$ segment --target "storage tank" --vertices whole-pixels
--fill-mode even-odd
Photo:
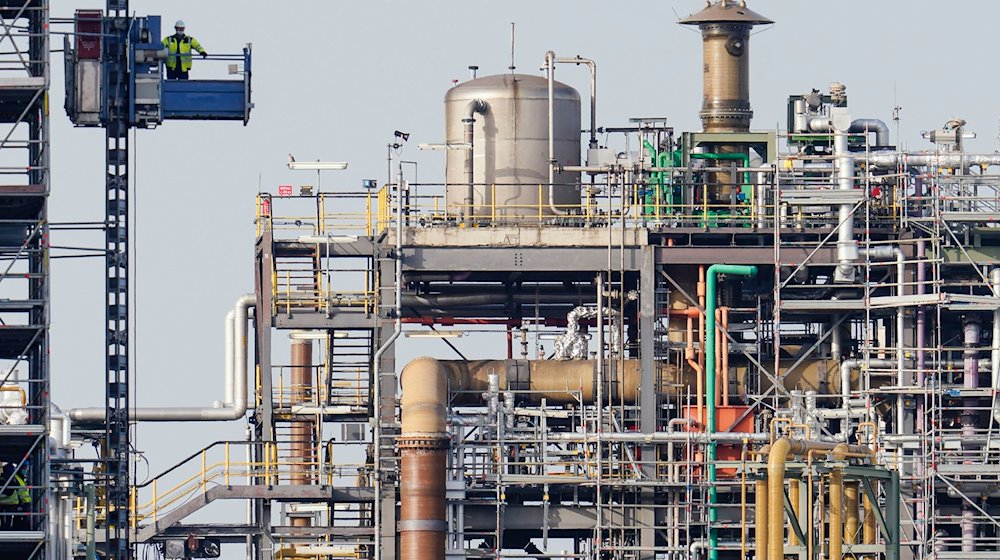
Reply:
[[[485,103],[471,111],[474,121],[472,134],[473,216],[479,219],[489,218],[494,211],[498,221],[537,221],[539,214],[551,216],[557,213],[550,208],[548,177],[548,82],[545,78],[520,74],[504,74],[473,79],[450,89],[445,97],[446,141],[450,144],[465,143],[465,121],[470,115],[470,105],[479,100]],[[580,95],[574,88],[555,81],[553,98],[554,130],[554,158],[560,165],[579,165],[581,122]],[[450,216],[465,216],[468,206],[467,150],[448,150],[446,163],[447,193],[447,211]],[[558,173],[554,176],[551,202],[562,212],[581,204],[577,173]]]

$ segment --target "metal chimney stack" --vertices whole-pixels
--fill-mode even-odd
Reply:
[[[704,9],[680,21],[681,25],[697,25],[702,32],[703,42],[703,105],[700,114],[704,132],[748,132],[753,113],[749,98],[749,35],[754,25],[769,24],[773,21],[747,8],[745,1],[720,0],[708,3]]]

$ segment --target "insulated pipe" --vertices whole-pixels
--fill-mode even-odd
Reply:
[[[963,375],[963,389],[978,389],[979,383],[978,346],[980,342],[981,328],[975,317],[966,317],[963,323],[964,362]],[[965,441],[963,447],[970,447],[969,440],[975,435],[976,423],[976,408],[978,403],[977,398],[964,398],[963,402],[965,411],[961,414],[962,436]]]
[[[984,167],[1000,165],[1000,154],[972,154],[964,153],[948,154],[926,153],[907,153],[877,152],[879,153],[858,154],[869,166],[874,167],[888,168],[893,167],[927,166],[965,169],[972,166],[980,166]]]
[[[857,245],[854,239],[852,204],[840,204],[838,211],[838,232],[837,255],[839,264],[837,270],[841,282],[848,282],[853,278],[854,264],[858,257]],[[854,187],[854,159],[850,156],[847,132],[834,130],[834,155],[836,163],[838,190],[845,191],[851,191]]]
[[[697,308],[690,308],[684,311],[687,316],[687,338],[685,350],[685,357],[687,364],[696,372],[696,418],[700,424],[703,419],[702,413],[703,409],[703,382],[704,378],[703,369],[696,358],[694,344],[694,338],[693,319],[695,315],[701,318],[702,314]]]
[[[231,353],[227,352],[224,379],[226,387],[232,387],[232,393],[226,395],[226,402],[210,407],[160,407],[134,408],[130,410],[130,421],[146,422],[230,421],[243,418],[248,408],[247,384],[248,322],[250,309],[254,307],[256,299],[255,294],[245,294],[238,299],[231,313],[227,315],[227,323],[232,316],[232,329],[227,325],[225,349],[236,349]],[[71,409],[68,414],[73,421],[84,423],[103,422],[105,418],[105,408],[85,408]]]
[[[706,363],[705,371],[706,387],[706,402],[707,410],[706,433],[713,434],[716,429],[716,382],[715,342],[716,323],[715,318],[717,303],[717,283],[719,274],[723,274],[754,277],[758,273],[755,266],[716,264],[709,266],[707,272],[705,315],[707,322],[705,331],[706,337],[705,349]],[[714,442],[709,444],[707,457],[708,465],[709,499],[709,525],[718,520],[718,512],[716,507],[717,491],[715,484],[716,476],[716,446]],[[716,548],[718,540],[716,529],[710,527],[709,536],[710,551]]]
[[[446,420],[448,393],[448,378],[439,360],[424,357],[414,359],[405,366],[400,375],[401,390],[401,434],[398,440],[400,452],[400,516],[398,527],[400,557],[409,560],[444,560],[447,525],[445,491],[448,439]]]
[[[849,132],[854,133],[863,133],[874,132],[876,136],[875,147],[885,147],[889,145],[889,129],[886,123],[879,119],[867,118],[855,119],[851,122]]]
[[[729,340],[728,333],[729,311],[729,307],[720,307],[721,315],[721,363],[722,403],[723,406],[729,406]]]
[[[466,178],[467,188],[466,197],[464,203],[463,212],[466,222],[471,221],[474,215],[474,132],[475,114],[482,114],[486,112],[488,108],[488,104],[481,99],[476,98],[468,103],[465,116],[462,120],[464,132],[464,142],[467,146],[466,156],[464,162],[464,170]]]
[[[1000,308],[994,310],[993,315],[991,350],[991,385],[994,395],[992,406],[993,419],[1000,423],[1000,402],[996,396],[1000,388]],[[1000,268],[991,269],[990,277],[993,293],[995,298],[1000,298]]]

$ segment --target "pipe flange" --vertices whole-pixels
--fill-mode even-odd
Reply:
[[[444,450],[448,448],[449,440],[447,436],[439,435],[411,435],[403,434],[397,440],[397,446],[399,449],[430,450]]]

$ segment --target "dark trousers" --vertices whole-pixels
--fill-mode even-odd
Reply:
[[[166,70],[167,75],[167,79],[178,80],[188,80],[189,72],[181,70],[181,66],[179,63],[176,68],[172,69],[168,66]]]

